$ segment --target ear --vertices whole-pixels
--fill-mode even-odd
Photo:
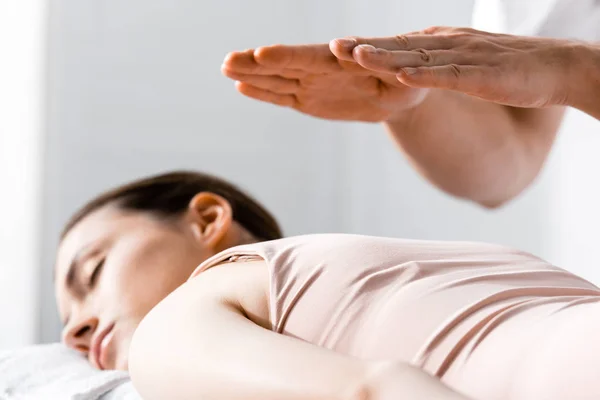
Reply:
[[[202,192],[195,195],[190,202],[188,207],[189,221],[192,225],[192,230],[197,240],[203,245],[214,250],[219,248],[221,244],[231,230],[233,219],[231,206],[227,200],[220,196],[209,192]]]

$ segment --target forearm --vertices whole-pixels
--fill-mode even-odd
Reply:
[[[563,111],[558,108],[534,109],[520,109],[496,104],[451,91],[433,90],[423,103],[386,124],[389,133],[418,171],[426,178],[441,189],[450,194],[477,202],[488,207],[496,207],[513,198],[526,188],[537,176],[552,145]]]
[[[600,43],[592,44],[586,44],[578,43],[572,49],[570,53],[572,56],[571,62],[572,68],[569,75],[565,80],[568,87],[567,91],[568,95],[567,102],[569,106],[576,108],[600,120]]]

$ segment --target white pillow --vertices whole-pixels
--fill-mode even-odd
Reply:
[[[0,399],[5,400],[46,399],[58,400],[62,399],[75,400],[141,400],[130,381],[128,374],[122,371],[103,371],[97,370],[90,365],[85,358],[61,344],[38,345],[0,352]]]

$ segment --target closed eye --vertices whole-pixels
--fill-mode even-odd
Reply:
[[[96,266],[93,271],[89,278],[88,287],[93,288],[95,284],[104,265],[106,258],[103,258]]]

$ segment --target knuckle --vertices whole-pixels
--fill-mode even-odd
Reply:
[[[447,88],[450,89],[454,89],[458,88],[462,74],[462,70],[461,70],[460,66],[459,66],[455,64],[452,64],[448,66],[448,67],[451,78],[447,80]]]
[[[415,52],[419,53],[422,60],[427,63],[431,63],[433,60],[433,56],[431,52],[425,49],[416,49]]]
[[[449,67],[451,73],[453,77],[457,80],[461,77],[462,72],[460,66],[459,66],[456,64],[451,64]]]
[[[464,47],[465,48],[469,50],[478,51],[483,50],[484,45],[480,41],[474,40],[469,40],[465,42]]]
[[[476,53],[481,52],[487,52],[501,50],[501,48],[491,41],[472,36],[464,43],[463,47],[471,51]]]
[[[423,31],[424,34],[434,34],[446,31],[451,28],[446,27],[442,26],[432,26],[428,28],[427,28],[424,30]]]
[[[406,48],[409,47],[410,43],[409,38],[405,35],[397,35],[393,38],[397,45],[398,45],[402,48]]]
[[[457,39],[469,39],[473,37],[474,36],[470,33],[464,32],[451,32],[446,35],[450,38]]]
[[[352,36],[348,36],[344,38],[348,39],[353,40],[358,44],[367,44],[366,40],[363,38],[359,36],[354,36],[354,35]]]
[[[476,34],[481,32],[477,30],[469,27],[462,27],[460,28],[455,28],[456,32],[461,32],[467,34],[472,34],[470,35]]]

